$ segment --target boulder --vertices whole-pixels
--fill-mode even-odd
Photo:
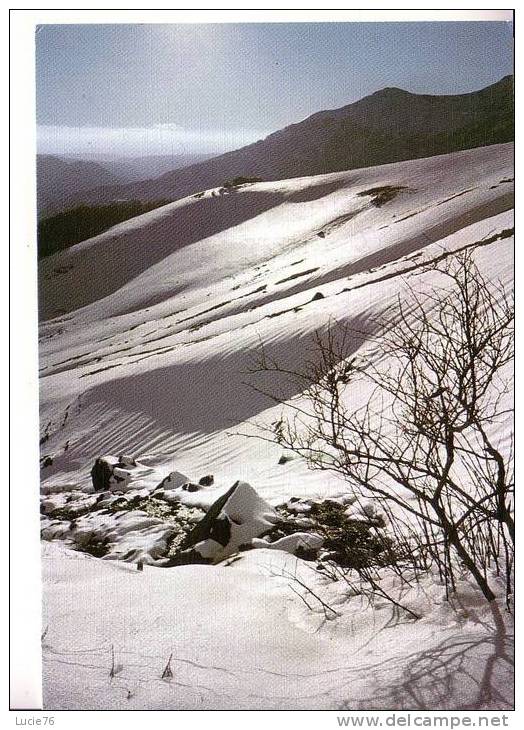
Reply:
[[[185,484],[190,483],[190,479],[185,475],[177,471],[174,471],[164,478],[157,488],[158,489],[172,490],[181,487]]]
[[[182,550],[173,559],[171,564],[178,565],[196,562],[215,563],[227,557],[244,545],[250,545],[252,540],[267,532],[278,522],[278,514],[247,482],[237,481],[229,490],[215,501],[206,514],[193,528],[181,546]]]
[[[268,549],[281,550],[306,559],[314,559],[324,542],[324,538],[317,533],[298,532],[285,536],[273,542],[269,542],[263,539],[253,539],[252,546],[256,548],[264,548]]]
[[[280,457],[278,461],[278,465],[283,465],[292,460],[293,460],[294,456],[288,453],[283,453]]]
[[[200,484],[196,484],[191,482],[186,482],[186,483],[182,485],[181,489],[184,491],[191,492],[195,492],[199,491],[203,488]]]
[[[118,458],[111,456],[104,456],[96,459],[95,463],[91,471],[91,476],[94,490],[98,492],[110,491],[111,487],[110,480],[113,473],[113,469],[118,463]]]
[[[106,455],[96,459],[95,463],[91,471],[91,475],[93,486],[95,492],[118,491],[124,491],[127,487],[131,478],[131,474],[125,466],[119,459],[111,455]]]
[[[199,481],[199,485],[207,487],[213,485],[214,481],[214,476],[212,475],[207,475],[202,477]]]

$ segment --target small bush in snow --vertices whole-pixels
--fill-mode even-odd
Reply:
[[[492,570],[504,576],[508,606],[512,590],[513,548],[514,539],[512,450],[503,444],[512,442],[511,402],[503,400],[512,387],[513,305],[503,287],[485,280],[476,266],[470,251],[456,255],[444,254],[430,268],[436,283],[428,292],[413,292],[405,305],[400,302],[387,320],[375,323],[381,331],[374,354],[370,349],[355,357],[353,332],[331,329],[326,336],[316,336],[317,359],[302,372],[290,373],[262,354],[254,372],[275,373],[292,378],[299,386],[300,402],[290,401],[292,417],[279,419],[272,434],[277,443],[305,457],[312,469],[332,470],[345,478],[355,492],[381,506],[396,543],[404,545],[403,554],[412,557],[412,566],[436,566],[448,591],[454,591],[457,571],[464,569],[473,577],[488,602],[496,597],[489,577]],[[347,395],[369,392],[369,398],[356,407]],[[373,189],[364,194],[391,194],[391,190]],[[504,424],[504,440],[500,436],[500,424]],[[357,528],[353,537],[361,538]]]

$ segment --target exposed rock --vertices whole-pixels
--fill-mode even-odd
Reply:
[[[275,511],[247,482],[238,481],[212,505],[204,517],[191,531],[182,545],[182,551],[172,559],[172,565],[178,565],[195,562],[195,558],[200,558],[199,562],[215,563],[230,555],[242,545],[250,544],[252,540],[271,529],[279,519]]]
[[[134,469],[137,465],[131,457],[121,457],[117,458],[111,455],[106,455],[96,459],[95,463],[91,471],[92,484],[95,492],[122,492],[127,490],[131,481],[132,475],[130,469]]]
[[[220,513],[230,497],[236,489],[236,484],[226,492],[226,493],[216,500],[207,512],[205,516],[193,529],[188,538],[188,546],[194,545],[202,540],[207,539],[210,535],[212,531],[213,525],[218,518]]]
[[[91,476],[94,490],[98,492],[110,491],[112,486],[111,479],[114,467],[119,463],[117,458],[112,456],[106,456],[97,458],[91,472]]]
[[[315,301],[320,300],[325,298],[322,292],[316,292],[311,301]]]
[[[285,464],[290,461],[294,458],[293,456],[286,453],[283,453],[280,457],[277,464],[281,465]]]
[[[185,475],[177,471],[174,471],[164,478],[157,488],[158,489],[172,490],[182,486],[185,484],[190,483],[190,479]]]
[[[212,475],[207,475],[202,477],[199,481],[199,485],[204,486],[211,486],[214,482],[214,476]]]
[[[324,545],[324,538],[317,533],[311,532],[298,532],[285,536],[273,542],[256,538],[252,540],[252,546],[256,548],[261,548],[281,550],[311,560],[315,559],[319,550]]]
[[[176,504],[180,502],[180,490],[178,489],[168,490],[166,491],[162,489],[157,489],[153,492],[153,496],[157,499],[162,500],[166,502],[171,505]]]
[[[170,566],[198,563],[215,564],[242,550],[257,548],[283,550],[306,560],[335,563],[346,568],[385,564],[391,557],[395,549],[391,541],[381,530],[385,523],[373,502],[363,502],[351,494],[343,494],[327,499],[292,497],[274,510],[247,482],[238,481],[207,508],[214,496],[213,490],[205,490],[215,482],[212,474],[201,477],[197,485],[181,473],[173,470],[154,490],[138,485],[143,466],[132,457],[107,455],[97,458],[91,473],[95,494],[85,494],[86,489],[67,493],[61,490],[44,492],[41,503],[42,536],[46,539],[64,539],[76,548],[103,558]],[[279,460],[280,465],[286,463],[295,456],[284,451]],[[202,495],[193,496],[187,493],[200,491]]]
[[[197,484],[190,482],[186,482],[186,483],[182,485],[181,489],[184,491],[191,492],[196,492],[201,490],[202,489],[202,485],[201,484]]]

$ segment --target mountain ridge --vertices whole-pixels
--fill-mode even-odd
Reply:
[[[161,197],[175,200],[200,191],[221,185],[227,179],[240,175],[258,176],[266,180],[274,180],[321,174],[431,156],[513,140],[513,76],[506,76],[496,83],[477,91],[458,95],[422,95],[388,87],[338,109],[319,111],[303,120],[276,131],[263,139],[241,148],[151,179],[128,185],[105,185],[88,192],[82,202],[99,203],[120,199],[152,200]]]

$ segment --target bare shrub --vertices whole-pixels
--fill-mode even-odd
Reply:
[[[302,394],[288,402],[284,416],[272,426],[268,437],[305,458],[312,469],[331,470],[342,475],[357,494],[373,501],[384,513],[413,568],[437,567],[448,592],[454,590],[457,566],[464,566],[489,602],[496,598],[489,580],[492,568],[504,575],[508,608],[512,591],[513,547],[514,542],[512,440],[505,446],[499,436],[502,424],[512,432],[512,410],[504,405],[504,394],[512,391],[513,304],[503,286],[486,281],[475,264],[469,250],[442,259],[432,267],[437,284],[425,293],[411,289],[406,300],[399,299],[390,316],[382,321],[372,349],[351,358],[353,334],[348,328],[315,335],[314,357],[301,371],[284,370],[262,351],[253,372],[281,374],[296,381]],[[278,402],[278,394],[269,393]]]

